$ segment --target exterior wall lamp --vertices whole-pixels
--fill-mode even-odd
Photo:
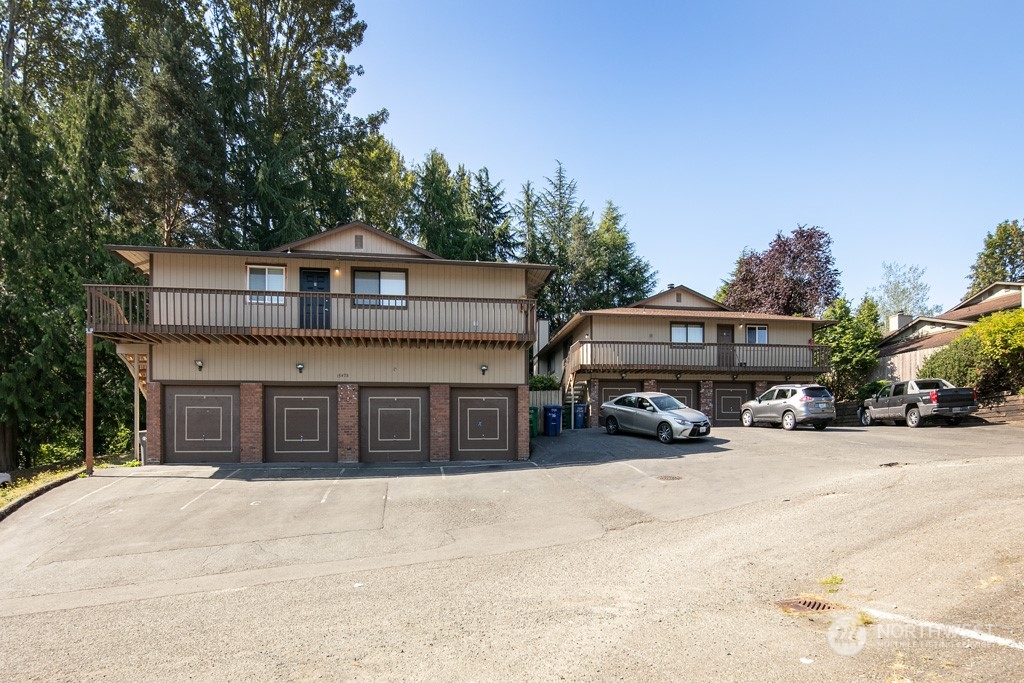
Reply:
[[[302,371],[303,373],[304,367],[305,367],[303,363],[299,362],[297,363],[296,363],[295,367],[301,375]]]
[[[480,368],[482,375],[486,375],[487,372],[489,368],[486,364],[481,364]]]
[[[675,378],[677,381],[681,379],[681,374],[680,372],[676,372],[675,374]]]
[[[202,372],[204,366],[204,362],[200,359],[195,359],[194,362],[195,366],[199,372]]]

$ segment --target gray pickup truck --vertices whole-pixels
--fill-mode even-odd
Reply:
[[[957,388],[944,379],[929,378],[895,383],[885,387],[874,396],[865,400],[858,410],[861,424],[865,426],[884,421],[905,422],[908,427],[916,428],[925,420],[942,418],[950,425],[958,424],[964,416],[976,411],[978,407],[976,392],[970,388]]]

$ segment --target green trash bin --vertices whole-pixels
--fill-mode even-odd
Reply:
[[[529,414],[530,436],[531,438],[539,436],[539,408],[532,406],[529,409]]]

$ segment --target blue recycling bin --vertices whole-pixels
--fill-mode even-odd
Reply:
[[[547,436],[559,436],[561,431],[562,423],[562,405],[543,405],[545,432]]]
[[[574,429],[582,429],[585,427],[586,411],[586,403],[576,403],[574,406]]]

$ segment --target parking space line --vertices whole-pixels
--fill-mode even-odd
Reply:
[[[638,468],[626,462],[617,461],[613,463],[621,465],[626,466],[632,469],[646,477],[652,476],[644,472]]]
[[[957,626],[909,618],[901,615],[889,613],[865,607],[862,611],[874,618],[903,623],[927,630],[932,634],[951,634],[966,638],[1019,650],[1024,650],[1024,643],[1018,642],[1011,639],[993,635],[993,634]]]
[[[210,491],[216,488],[225,481],[241,471],[241,468],[237,469],[226,477],[218,481],[212,486],[208,489],[204,491],[180,508],[180,510],[184,510],[190,505],[196,501],[204,495]]]
[[[138,472],[133,472],[118,479],[91,492],[84,495],[78,499],[64,506],[55,509],[42,515],[41,518],[44,518],[63,510],[67,509],[88,497],[120,482],[127,478],[133,476]]]
[[[341,478],[345,471],[345,468],[342,468],[339,473],[335,481],[325,492],[320,502],[321,504],[325,503],[331,491],[336,485],[337,481]]]

